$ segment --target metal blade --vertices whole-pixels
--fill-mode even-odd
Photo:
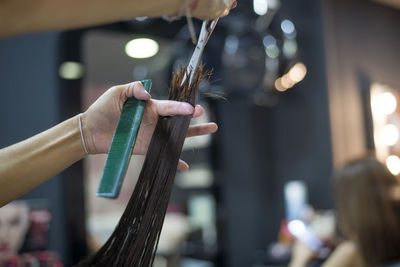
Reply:
[[[205,47],[209,39],[215,28],[218,21],[218,18],[210,21],[204,21],[202,25],[201,31],[199,36],[197,44],[187,67],[188,71],[185,75],[182,81],[182,85],[186,80],[188,78],[187,75],[189,75],[189,85],[192,81],[192,79],[195,71],[198,66],[199,66],[201,58],[202,55]]]

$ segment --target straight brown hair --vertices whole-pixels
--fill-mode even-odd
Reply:
[[[86,266],[147,267],[152,265],[157,247],[160,234],[172,189],[178,163],[191,118],[191,115],[168,117],[160,117],[157,124],[137,183],[126,208],[116,228],[108,240],[97,253],[77,265],[81,267]],[[200,83],[209,73],[203,73],[203,65],[196,69],[192,82],[187,79],[182,83],[187,70],[184,66],[172,76],[168,100],[188,102],[194,106],[196,93]]]
[[[333,179],[335,200],[337,207],[339,227],[345,237],[346,238],[355,242],[366,265],[371,266],[379,264],[388,263],[396,260],[400,260],[400,203],[393,198],[392,191],[395,187],[400,186],[398,180],[388,170],[384,165],[375,159],[371,158],[363,158],[351,162],[338,171]]]

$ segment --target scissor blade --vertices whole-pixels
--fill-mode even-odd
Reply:
[[[192,79],[195,71],[198,66],[199,66],[201,58],[202,55],[205,47],[212,33],[213,32],[218,21],[218,19],[215,19],[211,21],[204,21],[202,25],[201,31],[199,36],[197,44],[188,65],[188,71],[185,75],[182,81],[182,85],[186,80],[188,78],[187,75],[189,75],[189,85],[192,81]]]

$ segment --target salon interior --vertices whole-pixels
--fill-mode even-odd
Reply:
[[[200,86],[196,101],[206,109],[204,116],[193,119],[191,123],[216,122],[219,128],[215,134],[189,138],[185,142],[181,156],[190,166],[190,171],[177,171],[153,265],[159,267],[243,267],[288,266],[294,256],[295,242],[300,240],[313,251],[312,261],[303,266],[322,266],[343,239],[338,223],[332,180],[335,171],[350,160],[367,154],[375,157],[396,177],[400,172],[400,0],[238,0],[238,5],[228,16],[220,19],[205,49],[202,61],[213,74]],[[5,147],[25,139],[87,109],[95,100],[111,86],[137,80],[152,79],[151,97],[166,100],[171,73],[189,60],[194,48],[192,40],[193,31],[185,18],[171,22],[161,18],[139,18],[77,30],[36,33],[0,39],[0,147]],[[145,156],[132,156],[119,197],[115,199],[97,198],[96,193],[107,155],[89,155],[18,200],[0,209],[0,266],[72,266],[99,249],[112,233],[128,203],[142,166]],[[37,265],[18,265],[21,258],[38,258]],[[200,33],[201,21],[193,18],[193,28],[196,35]]]

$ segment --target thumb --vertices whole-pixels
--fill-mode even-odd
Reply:
[[[125,102],[128,98],[133,97],[140,100],[150,100],[151,96],[145,89],[143,85],[140,81],[136,81],[128,84],[122,85],[123,89],[122,88],[123,92],[122,91]]]

